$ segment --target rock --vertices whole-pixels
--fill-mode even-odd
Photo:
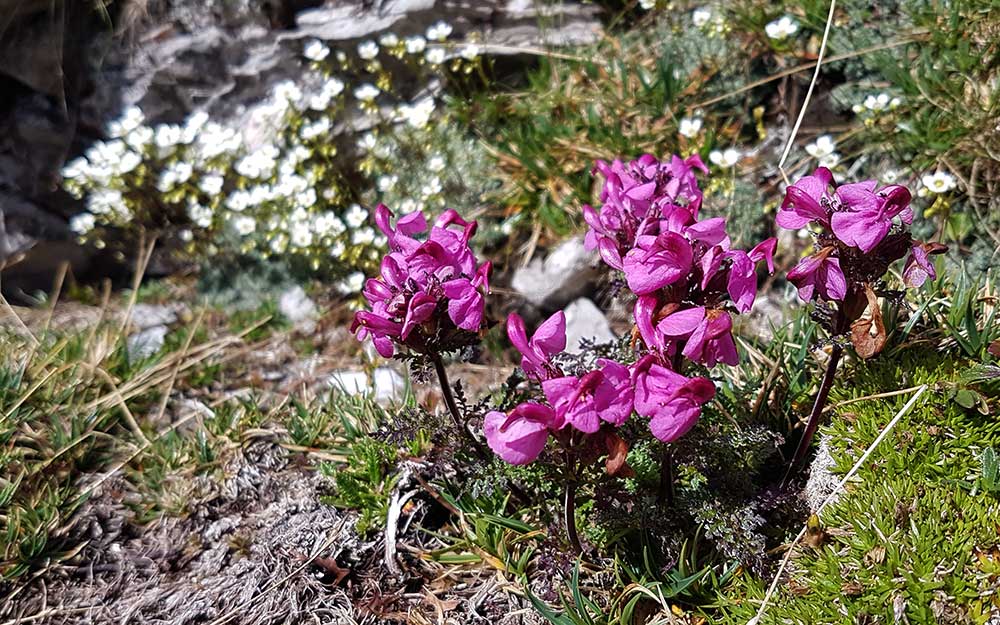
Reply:
[[[127,341],[127,346],[128,358],[130,362],[136,362],[153,356],[163,348],[165,342],[165,338],[169,330],[166,325],[157,325],[145,329],[129,337]]]
[[[544,260],[535,259],[528,266],[516,270],[511,281],[511,287],[532,304],[544,310],[554,310],[565,307],[568,303],[585,294],[591,289],[600,272],[597,262],[598,258],[596,252],[585,250],[583,237],[574,237],[565,241],[551,251]]]
[[[565,308],[567,344],[567,351],[573,353],[581,352],[580,341],[584,339],[589,339],[596,344],[611,342],[617,338],[612,331],[608,322],[604,315],[596,305],[589,298],[579,298]]]
[[[177,322],[179,313],[182,305],[156,305],[152,304],[138,303],[133,306],[130,320],[131,324],[141,331],[157,326],[166,326]]]
[[[790,321],[792,309],[796,306],[795,301],[789,302],[776,291],[759,294],[749,314],[737,317],[740,324],[739,331],[762,340],[769,340],[773,338],[775,329],[781,328]]]
[[[319,315],[317,305],[310,299],[301,286],[296,286],[280,294],[278,305],[279,312],[297,329],[307,333],[312,332]]]
[[[361,394],[371,394],[378,403],[383,404],[401,400],[405,394],[407,385],[403,377],[390,367],[380,367],[375,369],[371,381],[365,372],[348,370],[335,372],[328,378],[326,383],[328,387],[342,391],[352,395]]]

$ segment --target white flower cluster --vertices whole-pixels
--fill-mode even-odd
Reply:
[[[239,128],[223,126],[199,111],[180,123],[148,125],[140,108],[132,107],[107,126],[108,140],[98,143],[64,167],[64,187],[87,201],[88,212],[74,217],[70,225],[74,232],[99,244],[105,226],[143,228],[170,215],[172,229],[192,254],[238,253],[277,254],[304,259],[314,268],[371,269],[385,243],[366,209],[346,198],[401,194],[412,196],[408,203],[396,198],[394,210],[404,212],[443,204],[446,189],[456,188],[455,178],[462,175],[450,162],[455,155],[450,147],[445,155],[430,148],[440,111],[433,96],[393,102],[396,93],[387,70],[378,62],[382,54],[392,55],[433,76],[449,61],[448,71],[474,67],[463,63],[477,58],[483,51],[476,41],[450,42],[453,26],[439,21],[422,34],[402,38],[390,32],[356,44],[362,71],[342,52],[317,39],[306,41],[301,52],[308,80],[280,82]],[[358,171],[374,182],[373,190],[349,190],[334,160],[339,147],[332,140],[339,111],[345,105],[358,107],[370,130],[360,137]],[[423,155],[422,172],[402,172],[398,159],[415,148]],[[359,274],[352,273],[337,286],[348,293],[361,289]],[[333,74],[331,62],[354,74],[351,79]]]
[[[703,125],[703,120],[699,117],[690,118],[686,117],[679,122],[679,134],[687,138],[695,138],[699,133]]]
[[[866,96],[862,103],[854,104],[852,108],[853,112],[867,118],[871,118],[876,117],[888,111],[894,110],[902,104],[901,98],[892,96],[884,92],[876,94],[870,94]]]
[[[728,27],[723,14],[712,10],[710,6],[703,6],[693,10],[691,15],[692,23],[695,27],[704,32],[711,35],[717,35],[725,33]]]

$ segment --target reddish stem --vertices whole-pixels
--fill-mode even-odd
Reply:
[[[471,442],[476,452],[482,460],[488,461],[490,456],[479,440],[471,433],[463,419],[454,396],[450,385],[442,358],[438,353],[432,353],[430,357],[434,365],[439,381],[444,399],[449,412],[458,430]]]
[[[807,453],[817,429],[831,389],[843,350],[840,345],[834,344],[831,349],[830,357],[819,389],[817,394],[804,431],[792,460],[782,481],[782,487],[786,486]]]
[[[576,507],[576,493],[577,483],[573,455],[571,450],[567,448],[565,454],[568,475],[564,487],[564,521],[566,525],[567,537],[572,548],[576,554],[581,554],[583,550],[579,538],[576,525],[575,509]]]

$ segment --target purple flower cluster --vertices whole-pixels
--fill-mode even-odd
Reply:
[[[568,427],[587,434],[597,433],[603,422],[616,427],[625,423],[634,412],[649,419],[651,432],[659,439],[667,442],[675,440],[687,432],[697,420],[702,405],[714,396],[715,386],[705,378],[687,378],[664,367],[650,354],[630,367],[608,359],[597,359],[597,368],[581,376],[565,375],[551,358],[566,348],[565,315],[560,311],[543,323],[531,338],[527,339],[523,319],[512,313],[508,319],[508,336],[523,355],[522,366],[529,377],[540,383],[547,404],[533,401],[520,404],[508,414],[497,411],[489,412],[485,418],[485,434],[491,449],[510,464],[524,464],[534,461],[544,448],[550,435],[559,435]]]
[[[633,314],[645,353],[631,366],[601,358],[596,369],[581,376],[564,375],[551,357],[565,349],[565,320],[559,312],[540,326],[532,339],[527,339],[523,321],[514,313],[508,319],[508,336],[522,354],[522,369],[540,385],[547,404],[532,401],[519,405],[508,414],[493,411],[486,416],[486,436],[492,450],[514,465],[532,461],[540,454],[550,435],[560,436],[567,426],[587,434],[597,433],[603,423],[619,427],[634,413],[649,420],[650,431],[660,440],[668,443],[684,435],[698,420],[702,406],[715,395],[714,383],[703,377],[687,378],[679,372],[683,358],[711,367],[720,362],[735,365],[738,361],[730,312],[749,312],[757,295],[757,265],[763,261],[772,273],[776,239],[768,239],[748,252],[732,249],[723,218],[698,219],[703,197],[694,172],[708,172],[698,156],[661,162],[648,154],[630,162],[597,163],[595,170],[605,177],[600,210],[586,205],[582,211],[590,228],[585,241],[588,249],[597,249],[607,265],[623,272],[629,289],[638,296]]]
[[[601,198],[604,203],[599,211],[586,206],[583,213],[590,227],[586,245],[599,249],[603,259],[612,267],[623,271],[629,288],[638,296],[634,311],[636,326],[646,348],[666,363],[675,363],[679,354],[710,368],[719,362],[735,366],[739,360],[731,333],[731,309],[744,314],[752,308],[757,289],[756,266],[763,261],[772,273],[776,239],[768,239],[748,251],[732,249],[724,218],[698,219],[703,196],[696,181],[695,170],[707,171],[697,154],[685,160],[675,156],[666,164],[648,155],[631,162],[598,163],[597,169],[606,179]]]
[[[400,217],[393,228],[392,214],[386,206],[380,204],[375,211],[375,222],[387,238],[390,251],[383,259],[379,278],[368,279],[363,292],[372,309],[357,312],[351,329],[360,341],[370,336],[378,353],[384,357],[391,357],[398,343],[423,354],[443,334],[455,331],[478,332],[483,324],[485,296],[489,291],[490,262],[479,264],[468,243],[476,229],[478,223],[464,221],[455,210],[448,209],[436,220],[426,238],[421,241],[415,237],[427,231],[427,223],[421,212],[414,212]]]
[[[807,301],[815,299],[836,302],[865,297],[864,287],[882,278],[891,263],[910,253],[903,274],[905,286],[918,287],[928,278],[935,279],[936,273],[930,255],[945,252],[945,245],[911,240],[908,229],[914,215],[909,206],[911,195],[905,187],[894,185],[878,188],[875,179],[837,186],[830,171],[821,167],[789,186],[776,218],[777,226],[794,230],[813,226],[817,248],[788,273],[788,278],[798,289],[800,297]]]

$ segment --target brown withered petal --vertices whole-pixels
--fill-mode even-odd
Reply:
[[[608,475],[623,478],[633,477],[635,473],[627,464],[628,445],[623,439],[613,432],[606,432],[604,435],[604,443],[608,454],[606,462],[606,471]]]
[[[996,357],[1000,358],[1000,339],[999,339],[992,342],[988,347],[988,352],[992,355]]]
[[[881,352],[887,341],[887,336],[877,298],[870,286],[866,286],[865,294],[868,301],[868,309],[870,313],[870,318],[862,318],[855,321],[851,324],[851,340],[857,354],[861,359],[869,359]]]

